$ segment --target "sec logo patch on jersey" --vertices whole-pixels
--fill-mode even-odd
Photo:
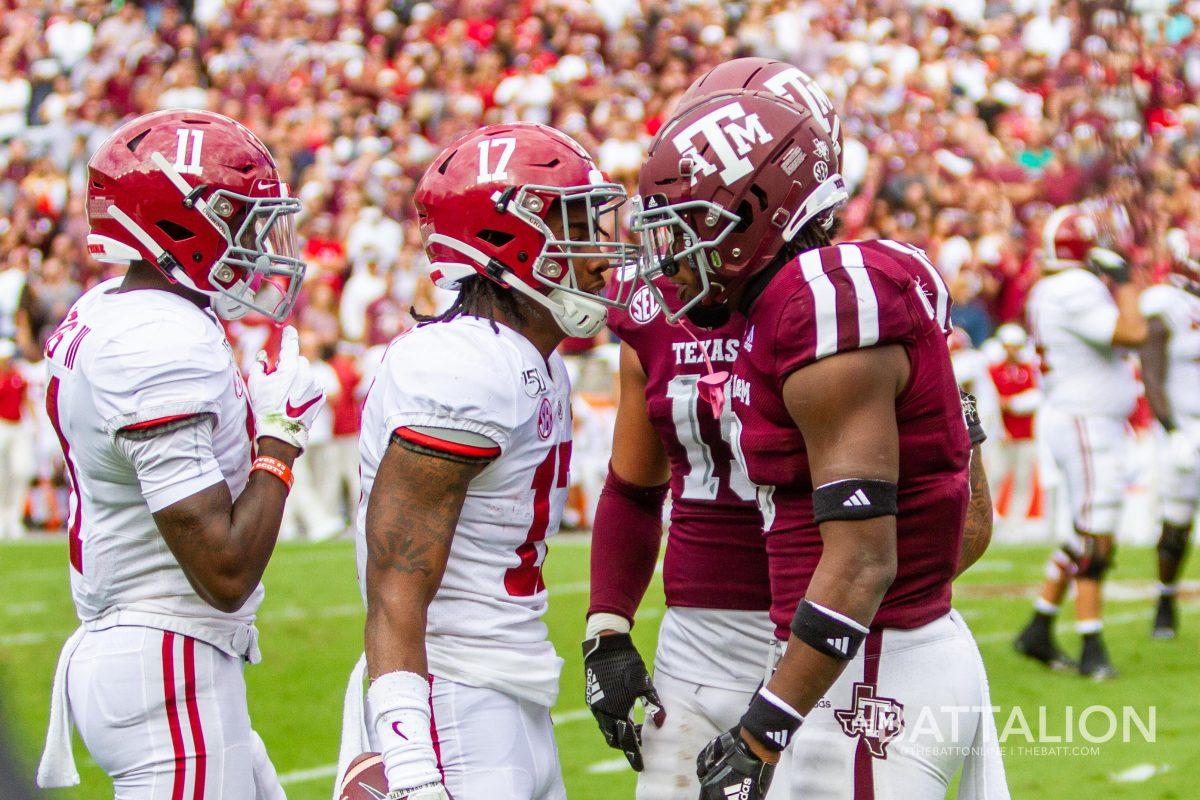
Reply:
[[[661,312],[661,307],[654,297],[648,286],[642,286],[637,291],[630,302],[629,311],[630,316],[636,323],[644,325],[652,321]]]
[[[543,397],[539,405],[537,421],[537,429],[539,438],[544,440],[549,438],[553,431],[554,425],[554,413],[549,399]]]

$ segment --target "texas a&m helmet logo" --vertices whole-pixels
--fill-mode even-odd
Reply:
[[[892,698],[876,697],[874,685],[856,682],[853,686],[853,702],[851,708],[833,711],[847,737],[858,737],[865,742],[872,758],[887,759],[886,746],[904,730],[903,705]]]
[[[720,107],[701,117],[672,137],[672,142],[682,158],[692,160],[691,185],[695,185],[701,176],[709,176],[719,168],[709,161],[700,153],[700,146],[707,142],[720,165],[720,177],[727,186],[752,173],[754,169],[752,161],[746,157],[754,144],[767,144],[775,139],[764,127],[757,113],[747,114],[740,102],[733,102]]]
[[[661,307],[648,286],[642,286],[635,293],[630,302],[629,313],[633,321],[641,325],[649,323],[659,314]]]

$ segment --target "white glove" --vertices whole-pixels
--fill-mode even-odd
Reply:
[[[1167,434],[1167,453],[1171,464],[1181,471],[1189,472],[1195,469],[1200,458],[1196,441],[1190,434],[1180,429],[1177,429]]]
[[[391,792],[386,796],[391,800],[451,800],[442,783],[438,782],[411,789],[395,792]]]
[[[307,442],[308,430],[325,403],[325,391],[314,375],[308,359],[299,355],[298,334],[294,327],[288,326],[283,331],[279,358],[274,370],[269,368],[265,352],[261,352],[248,380],[248,389],[258,437],[270,436],[304,450]]]

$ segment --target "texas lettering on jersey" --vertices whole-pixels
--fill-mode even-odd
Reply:
[[[647,414],[668,455],[671,472],[671,520],[664,565],[664,583],[668,606],[762,611],[769,607],[765,550],[761,534],[761,520],[754,501],[755,489],[733,457],[730,446],[732,416],[726,412],[717,419],[703,398],[700,380],[707,372],[706,355],[714,370],[728,370],[738,355],[744,324],[739,316],[716,330],[692,329],[690,336],[683,328],[687,321],[671,326],[663,314],[648,311],[659,308],[647,286],[636,291],[629,312],[609,311],[609,328],[634,351],[646,375]],[[674,290],[663,280],[664,297],[675,298]]]

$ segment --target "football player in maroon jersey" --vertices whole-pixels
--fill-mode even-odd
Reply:
[[[755,490],[732,455],[728,442],[730,418],[709,402],[710,372],[727,376],[745,328],[739,315],[716,327],[668,323],[651,291],[641,286],[627,309],[609,311],[608,326],[621,340],[621,389],[609,475],[602,493],[593,530],[591,590],[585,657],[587,699],[609,744],[624,751],[638,775],[638,800],[694,798],[698,788],[693,767],[677,754],[697,752],[707,741],[736,722],[761,682],[773,639],[767,566]],[[823,91],[797,67],[767,58],[742,58],[721,64],[699,78],[677,101],[680,108],[713,91],[747,88],[766,90],[802,107],[815,95],[828,105]],[[659,632],[653,684],[628,632],[654,571],[662,536],[662,508],[668,489],[671,495],[671,521],[663,567],[667,610]],[[655,723],[640,733],[629,714],[638,699],[667,712],[650,715]],[[834,137],[834,160],[840,164],[840,142]],[[661,276],[660,291],[670,283]]]
[[[963,548],[970,484],[970,446],[945,340],[949,294],[921,250],[886,240],[830,246],[833,213],[848,198],[832,152],[838,120],[831,106],[814,99],[804,107],[762,92],[738,90],[710,94],[676,114],[657,135],[640,176],[642,208],[635,214],[650,291],[659,293],[663,275],[676,284],[679,303],[663,300],[664,314],[718,324],[735,311],[745,317],[745,330],[727,389],[735,416],[731,447],[756,487],[766,535],[774,621],[782,657],[737,724],[708,744],[697,761],[702,798],[763,797],[781,753],[789,752],[791,793],[808,798],[941,797],[960,768],[966,797],[1007,797],[981,658],[966,625],[950,608],[950,580],[977,557],[982,548]]]

